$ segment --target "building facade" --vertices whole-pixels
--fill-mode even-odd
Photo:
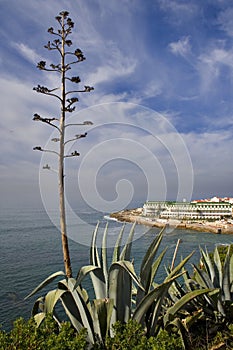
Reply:
[[[232,212],[233,204],[228,202],[212,202],[204,201],[182,202],[173,202],[165,201],[167,202],[153,201],[147,201],[144,205],[142,215],[147,217],[162,218],[170,219],[189,220],[197,219],[210,220],[217,220],[225,218],[232,219]]]

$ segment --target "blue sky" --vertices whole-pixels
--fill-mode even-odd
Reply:
[[[51,38],[46,30],[51,26],[56,27],[55,17],[61,10],[68,10],[75,24],[72,37],[74,48],[80,47],[88,60],[74,67],[74,75],[80,75],[83,84],[96,87],[93,93],[80,95],[77,110],[72,117],[74,121],[92,120],[94,124],[89,130],[88,138],[73,146],[81,152],[81,157],[67,164],[68,193],[74,204],[82,195],[82,200],[94,208],[101,201],[104,208],[119,209],[134,200],[200,198],[216,195],[220,196],[233,195],[232,184],[233,165],[231,153],[233,148],[233,7],[229,0],[110,0],[68,0],[64,1],[48,0],[27,1],[21,0],[1,0],[0,48],[1,52],[0,62],[1,138],[0,172],[1,206],[21,205],[32,206],[42,202],[40,197],[55,179],[41,171],[42,164],[53,159],[44,158],[41,163],[41,153],[31,151],[35,145],[43,146],[50,141],[52,130],[44,125],[32,122],[33,113],[38,113],[45,116],[59,115],[59,106],[52,100],[31,90],[38,84],[55,87],[58,79],[53,75],[41,72],[36,69],[37,62],[44,59],[50,62],[56,61],[55,55],[49,53],[43,47]],[[74,134],[87,131],[83,129],[74,129]]]

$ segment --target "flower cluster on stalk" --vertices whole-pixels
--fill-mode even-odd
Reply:
[[[37,64],[37,68],[42,71],[49,71],[58,73],[64,77],[63,85],[67,81],[76,84],[80,84],[81,80],[79,76],[69,76],[65,73],[70,70],[72,65],[82,62],[86,59],[81,49],[77,48],[73,51],[69,51],[69,49],[73,44],[71,40],[67,38],[71,34],[74,27],[74,23],[69,16],[69,11],[63,11],[55,18],[59,25],[59,29],[55,30],[52,26],[48,29],[48,33],[56,37],[53,41],[49,40],[45,46],[43,47],[50,51],[55,49],[63,59],[64,64],[60,63],[51,63],[48,67],[46,61],[42,60]],[[74,89],[65,93],[65,97],[57,94],[56,92],[60,87],[50,88],[38,84],[33,90],[39,93],[51,96],[59,99],[62,106],[62,110],[65,112],[71,113],[75,111],[75,105],[79,100],[77,96],[71,96],[69,95],[83,92],[90,92],[95,89],[91,86],[84,85],[84,87],[80,89]],[[56,123],[60,120],[57,118],[49,118],[41,117],[39,114],[35,113],[33,119],[35,121],[40,121],[58,129],[59,133],[61,134],[60,126]],[[83,134],[77,135],[72,139],[64,142],[64,146],[68,142],[76,140],[82,137],[86,137],[87,133]],[[68,155],[64,155],[64,157],[79,156],[79,152],[75,151]],[[80,124],[69,124],[70,125],[92,125],[91,121],[86,121]],[[43,151],[49,151],[43,149],[39,146],[33,148],[34,150]],[[53,138],[53,140],[60,141],[60,137],[58,138]]]

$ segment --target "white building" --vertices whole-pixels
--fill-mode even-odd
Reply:
[[[161,218],[187,220],[193,219],[214,220],[226,218],[232,218],[232,212],[233,204],[228,202],[216,202],[201,200],[202,201],[184,202],[173,202],[165,201],[167,202],[153,201],[148,201],[144,204],[143,209],[142,215],[148,217]]]

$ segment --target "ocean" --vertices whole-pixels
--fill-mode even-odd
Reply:
[[[24,298],[41,282],[52,273],[63,269],[63,262],[60,235],[58,230],[50,220],[47,214],[44,210],[34,209],[2,209],[0,215],[0,265],[1,263],[0,276],[1,285],[0,292],[0,323],[2,329],[9,330],[12,326],[14,320],[19,317],[29,318],[33,303],[40,294],[25,301]],[[191,251],[196,250],[191,262],[196,262],[199,258],[199,246],[206,248],[211,252],[217,244],[228,244],[233,243],[233,235],[220,235],[208,233],[203,233],[191,231],[176,230],[172,231],[165,231],[162,243],[161,248],[168,247],[163,266],[170,264],[178,238],[181,242],[177,259],[187,256]],[[149,245],[153,239],[158,233],[160,229],[150,229],[144,226],[137,225],[135,229],[135,238],[132,248],[132,256],[134,259],[136,272],[139,270],[140,263]],[[101,228],[105,225],[107,213],[101,213],[88,210],[79,213],[82,218],[82,223],[79,228],[80,235],[91,235],[97,221],[101,222]],[[88,264],[89,246],[85,245],[70,239],[70,252],[72,263],[74,278],[82,264]],[[109,219],[109,236],[112,242],[114,242],[123,224]],[[161,281],[165,275],[164,267],[162,267],[158,277]],[[132,225],[127,223],[125,228],[126,236]],[[111,254],[111,246],[108,253]],[[188,268],[191,268],[190,263]]]

